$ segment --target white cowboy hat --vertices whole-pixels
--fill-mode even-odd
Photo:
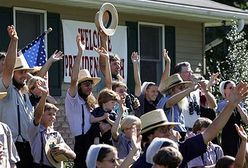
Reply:
[[[21,55],[16,58],[15,68],[14,66],[14,71],[23,70],[28,70],[26,71],[30,72],[34,70],[34,68],[30,68],[26,60],[23,55]]]
[[[64,145],[62,144],[58,144],[56,139],[54,138],[49,138],[46,143],[45,147],[45,151],[48,161],[49,159],[50,164],[57,168],[63,168],[63,161],[67,161],[68,159],[64,154],[54,155],[52,155],[50,149],[51,151],[51,148],[57,147],[59,145]]]
[[[93,82],[93,86],[94,86],[98,83],[99,83],[101,79],[98,77],[91,77],[90,72],[86,69],[82,69],[79,71],[78,78],[78,84],[85,81],[90,80],[94,81]]]
[[[99,11],[96,13],[95,18],[95,24],[98,30],[101,29],[102,29],[105,34],[109,36],[112,36],[115,32],[118,25],[118,14],[116,9],[113,4],[109,3],[104,3],[101,7]]]
[[[140,117],[142,125],[142,129],[141,134],[142,134],[148,131],[158,127],[169,125],[178,125],[181,123],[175,122],[169,122],[166,116],[164,111],[161,109],[156,109],[144,114]]]

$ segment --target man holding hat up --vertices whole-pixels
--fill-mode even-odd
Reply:
[[[77,39],[78,53],[73,66],[70,86],[67,92],[65,102],[65,106],[66,114],[70,127],[71,132],[74,137],[75,135],[75,142],[74,151],[76,154],[76,158],[74,161],[74,168],[86,168],[86,164],[85,161],[88,149],[93,143],[93,139],[91,136],[89,131],[91,126],[90,119],[90,109],[89,105],[87,101],[88,96],[92,94],[92,89],[100,80],[100,78],[92,77],[87,69],[80,69],[80,64],[83,53],[85,49],[85,45],[82,41],[80,35],[77,35]]]

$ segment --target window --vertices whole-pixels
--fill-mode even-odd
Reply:
[[[139,23],[139,51],[141,58],[140,66],[140,70],[141,78],[142,82],[147,81],[152,81],[158,83],[160,82],[160,80],[163,68],[163,63],[162,52],[164,44],[164,29],[163,25],[153,24],[143,23]]]
[[[37,37],[45,31],[47,26],[46,23],[46,11],[41,10],[37,10],[24,8],[14,7],[14,15],[13,13],[14,19],[14,24],[16,27],[18,33],[19,39],[19,49],[23,48],[24,47],[31,42]],[[45,46],[46,44],[46,39],[45,41]]]

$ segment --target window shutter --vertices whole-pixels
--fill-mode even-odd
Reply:
[[[127,59],[128,63],[127,72],[128,75],[126,76],[128,77],[127,80],[128,90],[129,88],[130,93],[134,93],[134,84],[133,65],[130,57],[132,52],[134,51],[138,51],[138,23],[136,22],[126,22],[127,30],[127,40],[128,52]]]
[[[7,51],[10,39],[7,31],[7,26],[12,25],[13,23],[13,9],[11,8],[4,7],[0,7],[0,18],[1,22],[0,27],[0,51],[5,51],[5,52]]]
[[[48,57],[49,57],[53,54],[55,50],[59,50],[63,51],[62,44],[62,31],[61,24],[60,15],[55,13],[49,13],[48,11],[47,16],[47,24],[48,28],[50,27],[54,30],[47,35],[48,43]],[[63,77],[63,62],[62,60],[53,64],[49,70],[49,90],[51,95],[56,96],[61,96],[61,85]]]
[[[175,27],[173,26],[165,26],[165,48],[169,51],[169,55],[171,59],[171,73],[174,73],[174,69],[176,61],[175,48],[176,44],[175,46]]]

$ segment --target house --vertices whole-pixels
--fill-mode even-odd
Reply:
[[[73,39],[78,31],[85,35],[89,34],[89,39],[98,37],[94,29],[94,18],[96,13],[104,2],[109,2],[115,5],[118,11],[120,31],[113,36],[112,43],[112,52],[120,54],[123,60],[123,69],[122,73],[127,81],[129,87],[132,91],[133,85],[133,73],[130,55],[132,51],[138,51],[141,56],[141,77],[142,81],[150,81],[159,82],[164,65],[162,54],[162,49],[167,48],[173,64],[183,61],[190,61],[194,70],[201,64],[201,69],[204,73],[205,64],[204,59],[205,39],[205,26],[221,25],[223,21],[229,21],[233,19],[242,19],[246,20],[248,13],[242,10],[209,0],[110,0],[108,1],[98,0],[1,0],[0,9],[0,50],[6,50],[9,42],[8,34],[5,32],[7,25],[15,24],[19,37],[19,47],[22,48],[30,42],[37,36],[52,26],[53,30],[48,36],[46,41],[48,57],[57,49],[64,51],[66,55],[64,62],[60,62],[53,65],[49,72],[49,85],[51,95],[57,96],[58,100],[61,104],[62,113],[58,117],[58,121],[57,126],[69,144],[73,144],[69,133],[68,126],[65,120],[63,109],[63,100],[65,96],[65,92],[68,87],[68,77],[72,59],[75,52]],[[83,66],[92,68],[91,74],[94,75],[97,62],[97,54],[94,55],[90,48],[91,43],[89,41],[89,55],[85,57]],[[75,30],[75,25],[83,26]],[[93,45],[97,45],[96,41]]]

